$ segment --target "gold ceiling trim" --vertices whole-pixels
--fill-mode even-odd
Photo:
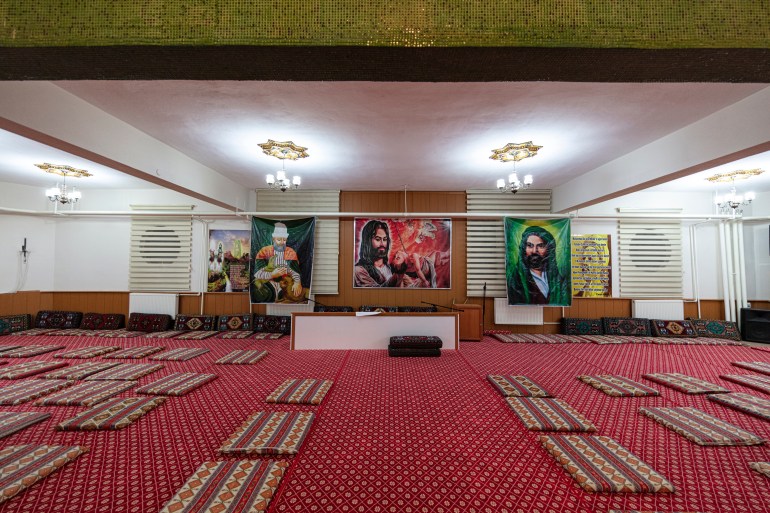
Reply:
[[[537,155],[537,151],[543,147],[532,144],[532,141],[522,143],[509,143],[502,148],[492,150],[492,154],[489,159],[498,160],[502,162],[519,161]]]
[[[290,141],[280,142],[269,139],[264,143],[260,143],[259,146],[266,155],[275,157],[283,160],[287,159],[296,160],[300,158],[304,158],[309,156],[307,152],[308,148],[300,146]]]
[[[94,176],[86,170],[74,168],[66,165],[57,165],[46,163],[42,164],[33,164],[37,167],[48,173],[54,174],[65,177],[73,177],[77,178]]]
[[[764,170],[757,168],[753,169],[747,170],[739,170],[728,173],[716,174],[710,177],[707,177],[706,180],[712,183],[729,183],[738,180],[744,180],[764,173]]]

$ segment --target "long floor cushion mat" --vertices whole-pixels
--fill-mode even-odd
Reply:
[[[770,376],[764,376],[750,375],[721,375],[720,377],[727,380],[770,394]]]
[[[723,394],[708,396],[709,399],[720,404],[760,418],[764,420],[770,421],[770,399],[762,398],[744,393],[732,393],[730,394]]]
[[[63,353],[58,353],[52,357],[56,358],[87,359],[113,352],[119,350],[120,346],[91,346],[71,350]]]
[[[55,379],[78,380],[82,380],[92,375],[114,367],[121,364],[118,362],[87,362],[59,369],[42,376],[38,375],[38,379]]]
[[[673,484],[630,451],[611,438],[603,436],[565,435],[547,435],[539,438],[542,445],[586,492],[645,493],[671,493],[675,491]]]
[[[544,398],[507,397],[506,401],[528,430],[533,431],[591,432],[595,432],[596,428],[593,423],[567,403],[558,399]]]
[[[580,335],[548,334],[549,335],[540,334],[513,334],[497,333],[492,336],[503,343],[529,343],[550,344],[573,343],[584,343],[589,341]]]
[[[135,386],[135,383],[123,381],[99,381],[97,382],[84,382],[48,396],[36,400],[34,404],[37,406],[91,406],[123,392]]]
[[[44,372],[69,365],[64,362],[38,361],[28,361],[26,362],[7,366],[0,370],[0,379],[20,379]]]
[[[92,375],[85,378],[86,381],[115,380],[123,380],[134,381],[159,370],[165,367],[161,364],[153,364],[149,363],[143,364],[134,364],[122,363],[117,366]]]
[[[666,408],[662,407],[650,407],[646,408],[640,408],[640,412],[698,445],[707,446],[739,446],[758,445],[765,442],[761,437],[721,420],[695,408],[685,407]]]
[[[306,379],[287,379],[272,393],[267,397],[266,402],[271,403],[306,404],[319,405],[333,384],[332,380]]]
[[[176,340],[201,340],[216,336],[218,332],[213,330],[209,331],[191,330],[192,331],[187,331],[175,337]]]
[[[146,414],[166,401],[166,397],[130,397],[128,398],[113,398],[99,404],[90,409],[83,412],[72,418],[63,421],[55,427],[58,431],[120,430],[134,423]]]
[[[744,362],[732,362],[732,365],[764,374],[770,375],[770,363],[764,362]],[[0,354],[0,356],[4,356],[4,354]]]
[[[188,479],[185,483],[160,511],[160,513],[234,513],[267,511],[270,502],[277,490],[282,478],[290,463],[286,461],[260,460],[235,460],[237,461],[204,462]]]
[[[176,348],[150,357],[149,360],[164,361],[186,361],[209,352],[211,350],[204,348],[193,348],[184,347],[180,348]]]
[[[220,365],[229,364],[248,365],[256,363],[266,357],[268,353],[266,350],[235,350],[219,359],[214,363]]]
[[[644,374],[642,377],[686,394],[701,394],[724,393],[729,393],[729,390],[715,384],[693,377],[678,373],[654,373],[652,374]]]
[[[184,395],[205,384],[217,378],[216,374],[192,373],[174,373],[136,389],[136,393],[151,395],[176,396]]]
[[[32,345],[28,346],[24,346],[8,351],[0,353],[0,358],[23,358],[41,355],[64,348],[64,346],[52,345]]]
[[[55,328],[32,328],[27,330],[14,332],[10,335],[23,336],[36,336],[47,335],[59,329]]]
[[[0,388],[0,405],[8,406],[22,404],[39,398],[57,391],[74,384],[74,381],[64,380],[31,380],[29,381],[22,381]]]
[[[120,339],[135,338],[143,336],[146,333],[139,331],[132,331],[125,329],[118,329],[114,330],[105,330],[97,334],[96,336],[102,338]]]
[[[750,462],[749,467],[753,470],[769,478],[770,478],[770,462]]]
[[[660,392],[643,384],[622,376],[612,375],[579,375],[578,379],[596,389],[601,391],[610,396],[617,397],[633,397],[658,396]]]
[[[6,437],[30,426],[48,419],[51,415],[50,413],[38,412],[0,412],[0,438]]]
[[[0,448],[0,503],[4,502],[18,494],[88,451],[87,447],[73,446],[20,445]]]
[[[140,359],[164,350],[166,348],[162,346],[140,346],[136,347],[128,348],[108,354],[102,357],[108,359]]]
[[[495,375],[488,375],[487,379],[496,389],[500,393],[505,397],[550,397],[551,395],[546,389],[527,376],[513,375],[509,376]]]
[[[310,412],[265,412],[261,411],[250,416],[229,438],[219,450],[222,454],[231,455],[241,455],[262,454],[283,455],[296,454],[301,446],[309,431],[313,421],[314,414]]]

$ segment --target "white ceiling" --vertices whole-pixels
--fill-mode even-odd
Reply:
[[[167,145],[248,189],[264,187],[264,175],[280,169],[281,161],[263,154],[257,144],[268,140],[291,140],[308,148],[309,158],[286,163],[287,175],[301,174],[304,187],[315,189],[370,190],[457,190],[494,187],[495,181],[511,172],[514,165],[490,160],[491,150],[512,142],[532,141],[543,148],[537,156],[516,164],[520,174],[534,174],[535,188],[553,188],[689,125],[764,88],[768,84],[685,83],[565,83],[547,82],[463,83],[170,81],[66,81],[53,83],[78,98]],[[76,184],[84,188],[155,186],[149,183],[7,132],[0,131],[0,181],[48,186],[56,179],[34,167],[34,163],[47,162],[88,169],[95,175]],[[770,168],[768,154],[751,157],[751,163],[732,162],[721,172],[750,167]],[[690,177],[662,186],[670,190],[686,190],[702,186],[706,181]],[[770,172],[755,182],[770,191]]]

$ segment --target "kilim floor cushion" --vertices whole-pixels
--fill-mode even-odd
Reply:
[[[108,359],[140,359],[164,350],[166,346],[138,346],[136,347],[128,348],[108,354],[102,357]]]
[[[442,348],[442,342],[441,338],[434,336],[392,336],[389,340],[389,347],[398,348]]]
[[[603,436],[561,435],[549,435],[538,438],[543,446],[584,490],[588,492],[645,493],[672,493],[676,490],[671,483],[634,454],[609,437]]]
[[[77,328],[79,329],[65,329],[53,331],[47,334],[49,336],[94,336],[98,332],[95,330],[91,330],[83,329]]]
[[[21,347],[0,353],[0,358],[23,358],[36,356],[64,348],[64,346],[48,345],[32,345]]]
[[[487,379],[504,397],[550,397],[551,395],[548,391],[531,379],[526,376],[522,376],[512,375],[508,376],[496,375],[488,375]]]
[[[232,364],[247,365],[256,363],[264,358],[269,353],[264,350],[235,350],[216,361],[215,364]]]
[[[96,330],[113,330],[122,328],[125,323],[125,315],[120,314],[85,313],[80,326],[81,329]]]
[[[28,330],[31,326],[32,323],[30,314],[22,314],[18,315],[4,316],[0,317],[0,334],[5,334]]]
[[[310,404],[319,405],[333,384],[332,380],[308,379],[287,379],[273,392],[266,398],[266,402],[271,403]]]
[[[60,330],[56,328],[33,328],[23,331],[10,333],[12,335],[27,336],[36,336],[47,335],[55,331]]]
[[[252,331],[252,314],[241,314],[237,315],[220,315],[217,322],[217,331],[231,331],[235,330],[242,331]]]
[[[770,399],[761,398],[745,393],[733,393],[729,394],[709,395],[708,398],[713,401],[723,405],[766,420],[770,421]]]
[[[527,343],[550,344],[555,344],[575,342],[586,342],[586,340],[577,335],[550,334],[546,335],[542,334],[505,334],[499,333],[492,336],[503,343]]]
[[[150,360],[169,361],[186,361],[209,352],[209,349],[203,348],[176,348],[151,357]]]
[[[759,473],[764,475],[770,478],[770,462],[750,462],[749,467]]]
[[[361,305],[357,311],[364,312],[374,312],[378,311],[387,312],[398,312],[398,307],[396,306],[367,305]]]
[[[388,347],[388,355],[391,357],[441,357],[441,349],[437,348],[420,348],[398,347]]]
[[[595,425],[563,400],[558,399],[511,397],[507,397],[506,401],[528,430],[533,431],[593,432],[597,431]]]
[[[255,333],[251,331],[246,331],[233,330],[229,331],[222,331],[218,332],[217,337],[224,339],[243,339],[251,337]],[[257,335],[271,335],[269,334],[261,333],[257,333]],[[282,335],[283,334],[278,334],[279,339]],[[266,338],[265,336],[260,338]]]
[[[757,390],[770,394],[770,376],[742,375],[721,375],[720,377],[729,381],[732,381]]]
[[[181,330],[166,330],[164,331],[160,331],[147,333],[143,334],[143,338],[152,339],[168,339],[173,338],[186,332],[187,331]]]
[[[219,450],[222,454],[231,455],[245,455],[262,454],[281,455],[296,454],[310,429],[314,416],[312,412],[257,412],[249,417],[228,439]]]
[[[34,404],[37,406],[91,406],[123,392],[135,386],[135,382],[119,381],[98,381],[96,382],[84,382],[48,396],[36,400]]]
[[[659,391],[625,377],[613,375],[580,375],[578,379],[610,396],[617,397],[632,397],[659,396]]]
[[[216,316],[200,315],[190,316],[189,315],[176,315],[175,320],[174,329],[188,331],[188,330],[199,331],[212,331],[216,329]]]
[[[118,329],[116,330],[107,330],[96,334],[97,337],[104,338],[121,339],[141,337],[145,332],[135,331],[131,331],[124,329]]]
[[[127,327],[127,331],[153,332],[157,332],[169,330],[173,324],[173,320],[171,316],[164,314],[130,313]]]
[[[16,405],[31,401],[69,386],[73,385],[74,381],[56,380],[33,380],[17,382],[9,386],[0,388],[0,405]]]
[[[603,317],[602,321],[605,335],[645,336],[652,336],[649,319],[643,318],[608,317]]]
[[[197,330],[192,331],[187,331],[175,337],[178,340],[200,340],[212,337],[218,334],[219,332],[211,330],[207,331]]]
[[[642,407],[640,412],[698,445],[707,446],[739,446],[758,445],[766,442],[761,437],[721,420],[695,408],[685,407],[666,408],[654,407]]]
[[[253,318],[253,327],[254,331],[260,332],[275,333],[290,334],[291,330],[291,316],[257,315],[255,314]]]
[[[0,450],[0,503],[4,502],[18,494],[88,451],[88,447],[76,446],[19,445],[6,447]]]
[[[764,374],[770,375],[770,363],[762,362],[732,362],[732,365]],[[0,357],[4,356],[4,354],[0,354]]]
[[[653,319],[649,321],[653,336],[658,337],[697,337],[697,333],[690,321],[684,320],[667,320]]]
[[[162,509],[159,513],[234,513],[267,511],[268,506],[276,491],[285,472],[289,465],[288,461],[258,460],[235,460],[237,461],[205,462],[189,477],[187,481]]]
[[[0,345],[0,353],[8,351],[19,348],[20,347],[22,347],[18,345]]]
[[[85,359],[91,358],[119,350],[120,346],[90,346],[71,350],[63,353],[59,353],[53,356],[55,358],[62,358]]]
[[[562,319],[562,333],[576,335],[600,335],[604,334],[602,319],[566,318],[566,317]]]
[[[134,397],[128,398],[113,398],[99,404],[90,409],[83,412],[72,418],[63,421],[56,426],[56,430],[65,431],[119,430],[132,424],[149,412],[167,400],[163,397],[144,398]]]
[[[677,373],[654,373],[652,374],[644,374],[642,377],[658,383],[686,394],[698,394],[727,393],[731,391],[715,384],[689,376]]]
[[[35,318],[34,328],[53,328],[58,329],[79,328],[82,321],[83,315],[81,312],[67,311],[47,311],[43,310],[38,312]]]
[[[52,379],[81,380],[89,376],[114,367],[121,364],[117,362],[87,362],[60,369],[55,371],[38,377],[39,378]]]
[[[115,367],[92,375],[84,379],[87,381],[110,380],[137,380],[147,375],[162,369],[164,366],[160,364],[153,364],[147,363],[145,364],[121,364]]]
[[[149,395],[176,396],[182,396],[203,385],[219,377],[213,374],[193,373],[174,373],[136,389],[137,393]]]
[[[50,413],[34,412],[0,412],[0,438],[6,437],[30,426],[48,419],[51,415]]]
[[[47,371],[66,366],[68,364],[64,362],[36,361],[27,362],[11,365],[0,370],[0,379],[20,379]]]
[[[644,336],[611,335],[585,335],[584,338],[591,342],[601,345],[612,344],[646,344],[655,343],[654,337]]]
[[[251,338],[256,339],[276,340],[284,336],[282,333],[273,333],[255,332]]]
[[[717,320],[691,319],[690,321],[694,327],[698,336],[703,337],[719,338],[740,341],[741,337],[736,323],[731,321]]]

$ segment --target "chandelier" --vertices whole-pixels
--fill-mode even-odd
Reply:
[[[301,183],[301,178],[294,175],[290,181],[286,175],[285,166],[286,159],[295,160],[308,157],[307,148],[297,145],[291,141],[279,142],[269,139],[267,142],[259,144],[265,154],[280,159],[282,163],[282,169],[277,171],[275,175],[269,173],[266,177],[267,186],[272,189],[278,189],[285,191],[290,188],[297,189]]]
[[[497,188],[502,192],[509,192],[515,194],[521,189],[529,188],[533,183],[533,176],[530,174],[525,175],[521,182],[516,171],[516,162],[527,158],[534,157],[542,146],[533,145],[532,140],[524,143],[509,143],[502,148],[492,150],[492,154],[489,159],[497,160],[501,162],[513,162],[514,166],[513,172],[508,176],[508,183],[502,178],[497,180]]]
[[[764,171],[760,169],[752,169],[750,170],[740,170],[729,173],[721,174],[717,174],[705,179],[713,183],[730,183],[730,192],[724,196],[715,196],[715,205],[719,213],[729,215],[738,216],[743,214],[743,207],[751,204],[755,197],[754,191],[749,191],[742,195],[738,194],[735,185],[735,180],[744,180],[762,174]]]
[[[62,184],[57,183],[55,187],[46,189],[45,193],[49,200],[55,203],[68,204],[73,204],[78,202],[82,198],[82,193],[74,187],[67,187],[66,180],[68,176],[77,178],[93,176],[85,170],[79,169],[64,165],[56,165],[45,163],[43,164],[35,164],[35,166],[49,173],[56,174],[62,177]]]

